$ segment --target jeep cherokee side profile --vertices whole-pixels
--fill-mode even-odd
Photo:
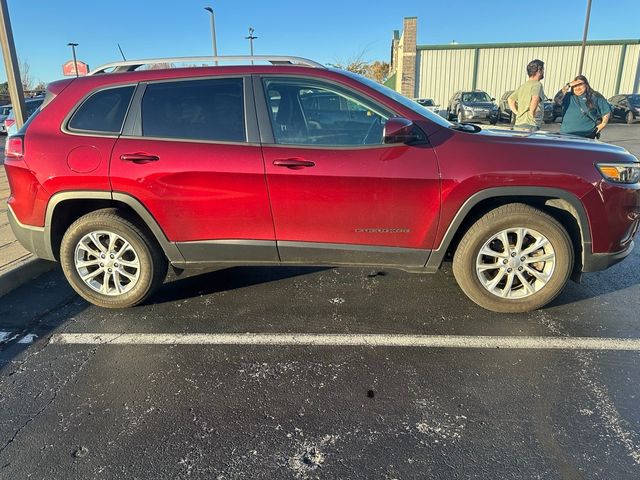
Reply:
[[[86,300],[102,307],[131,307],[144,301],[164,280],[169,264],[177,269],[235,264],[374,265],[400,268],[412,272],[436,272],[447,257],[452,258],[454,275],[463,292],[481,307],[500,312],[522,312],[542,307],[559,295],[569,278],[606,268],[631,253],[640,220],[640,162],[623,148],[583,139],[540,133],[485,131],[473,125],[448,122],[405,97],[370,80],[295,57],[208,57],[118,62],[100,67],[87,76],[50,83],[43,105],[7,143],[5,165],[11,189],[8,212],[14,234],[26,248],[41,258],[59,261],[70,284]],[[138,70],[143,64],[211,61],[270,61],[272,65],[244,65]]]

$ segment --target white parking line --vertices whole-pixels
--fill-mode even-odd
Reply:
[[[234,334],[161,334],[128,333],[124,334],[113,333],[62,333],[53,335],[50,340],[50,344],[117,345],[248,345],[301,346],[357,346],[402,347],[454,348],[499,349],[543,349],[640,351],[640,339],[620,338],[518,336],[472,336],[444,335],[440,336],[422,335],[364,334],[268,334],[256,333]]]

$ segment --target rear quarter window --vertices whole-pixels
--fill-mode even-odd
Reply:
[[[112,134],[120,133],[122,128],[125,116],[135,87],[133,86],[120,87],[104,89],[93,94],[83,102],[73,115],[68,124],[68,129],[72,131],[93,132]]]

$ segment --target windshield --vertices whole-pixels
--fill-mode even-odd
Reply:
[[[421,116],[443,127],[449,128],[452,124],[440,116],[430,111],[414,101],[385,86],[363,76],[348,71],[337,69],[330,69],[350,77],[362,83],[397,102]]]
[[[470,92],[462,94],[462,102],[467,102],[471,103],[476,102],[491,102],[491,97],[487,93],[483,92]]]
[[[636,94],[629,96],[629,102],[634,105],[640,105],[640,95]]]
[[[418,99],[417,102],[418,103],[423,106],[433,106],[435,105],[433,100],[429,99]]]

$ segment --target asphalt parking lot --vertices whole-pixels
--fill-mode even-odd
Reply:
[[[527,314],[509,315],[486,312],[467,299],[457,287],[448,263],[434,276],[371,268],[297,268],[239,267],[183,277],[172,276],[147,304],[128,310],[105,310],[87,304],[71,291],[59,270],[51,272],[0,299],[0,478],[85,479],[95,478],[310,479],[317,478],[640,479],[640,250],[636,249],[627,260],[603,272],[587,275],[582,285],[571,283],[549,307]],[[602,140],[618,144],[640,157],[640,125],[615,124],[606,129]]]

